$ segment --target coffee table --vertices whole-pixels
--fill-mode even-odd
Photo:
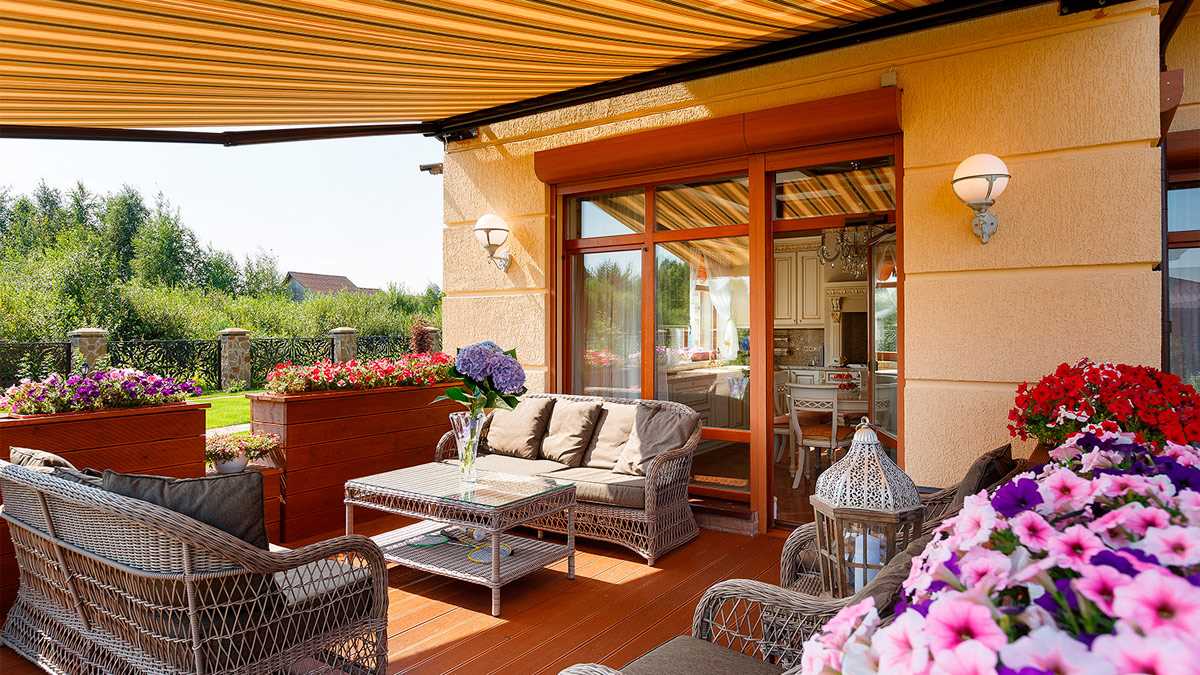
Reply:
[[[458,466],[444,463],[429,463],[350,480],[345,484],[346,532],[352,535],[354,506],[423,519],[417,523],[372,537],[387,560],[401,565],[486,586],[492,590],[492,616],[500,616],[500,587],[563,558],[568,560],[568,579],[574,579],[575,532],[574,528],[575,484],[544,478],[480,471],[477,483],[462,483]],[[453,543],[417,547],[409,543],[422,536],[439,533],[448,526],[457,526],[483,533],[481,545],[490,546],[490,563],[479,563],[468,558],[469,547]],[[516,535],[509,531],[526,522],[565,510],[568,528],[566,544]],[[511,548],[511,555],[500,557],[501,544]]]

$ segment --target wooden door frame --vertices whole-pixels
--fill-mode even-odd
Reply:
[[[781,233],[817,230],[844,225],[844,215],[779,221],[774,220],[772,177],[777,170],[891,154],[894,159],[896,209],[888,221],[896,223],[898,306],[897,458],[903,467],[904,383],[903,321],[904,311],[902,194],[903,190],[902,138],[898,133],[877,137],[761,153],[548,186],[548,251],[555,263],[548,308],[553,328],[548,339],[554,366],[552,390],[566,392],[572,390],[571,353],[572,342],[570,268],[574,256],[591,252],[642,251],[641,344],[643,355],[655,352],[655,254],[658,243],[721,237],[748,237],[750,253],[750,353],[761,355],[750,359],[750,429],[704,428],[702,438],[747,443],[750,456],[750,494],[703,487],[689,488],[692,494],[747,501],[759,515],[758,532],[766,532],[771,525],[773,418],[773,314],[775,282],[772,262],[775,236]],[[750,197],[750,220],[746,225],[723,226],[693,230],[655,230],[655,186],[741,175],[748,177]],[[567,239],[565,205],[570,197],[641,188],[646,193],[646,227],[643,233],[584,239]],[[654,360],[642,358],[640,378],[643,399],[655,397]]]

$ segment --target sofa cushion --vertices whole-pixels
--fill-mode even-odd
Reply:
[[[558,462],[571,466],[580,466],[587,448],[591,441],[602,407],[600,401],[576,401],[565,399],[557,399],[553,408],[547,433],[542,443],[541,458]]]
[[[667,408],[660,408],[653,410],[648,410],[649,414],[639,414],[628,441],[625,445],[613,469],[614,472],[632,475],[644,475],[651,461],[661,453],[683,447],[700,423],[700,415],[694,412],[682,413]]]
[[[689,675],[725,675],[735,673],[739,675],[777,675],[783,672],[782,668],[730,649],[690,636],[677,636],[622,668],[623,675],[671,675],[682,673]]]
[[[479,471],[490,471],[525,476],[532,476],[545,473],[549,473],[568,468],[566,465],[549,460],[540,460],[524,459],[502,455],[488,454],[477,457],[475,465]],[[459,464],[458,460],[449,459],[443,462],[457,466]]]
[[[514,410],[495,410],[487,432],[487,447],[491,453],[533,460],[538,458],[542,442],[555,400],[551,398],[528,398],[519,402]]]
[[[201,478],[176,478],[148,475],[118,473],[110,470],[104,470],[102,488],[108,491],[149,502],[187,516],[221,530],[253,546],[266,550],[268,546],[264,515],[262,474],[255,471],[214,475]]]
[[[581,502],[589,502],[641,509],[645,509],[645,477],[614,473],[610,470],[586,467],[577,467],[540,475],[554,479],[574,482],[576,486],[576,499]]]
[[[969,469],[960,483],[950,508],[955,512],[962,507],[967,496],[975,494],[984,489],[992,486],[1010,472],[1017,465],[1012,456],[1012,449],[1011,444],[1006,444],[978,457]]]
[[[629,439],[639,411],[648,414],[652,409],[641,405],[610,402],[602,402],[602,407],[594,436],[584,455],[583,466],[601,469],[612,469]]]
[[[14,446],[10,448],[8,461],[13,464],[44,473],[51,473],[54,468],[77,469],[72,463],[57,454],[39,450]]]

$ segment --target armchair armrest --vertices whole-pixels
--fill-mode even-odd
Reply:
[[[796,528],[788,535],[782,550],[780,564],[780,585],[786,588],[794,588],[802,578],[819,572],[812,563],[816,560],[815,556],[809,557],[804,556],[804,551],[815,551],[816,543],[816,532],[815,523],[810,522]]]
[[[696,608],[693,619],[692,636],[788,669],[800,664],[805,641],[820,631],[822,626],[847,604],[851,599],[827,599],[789,590],[755,580],[733,579],[715,583],[704,594]]]

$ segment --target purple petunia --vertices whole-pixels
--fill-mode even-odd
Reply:
[[[1014,517],[1020,513],[1031,509],[1043,502],[1037,483],[1030,479],[1024,478],[1017,481],[1008,483],[998,489],[992,498],[991,505],[1000,514],[1008,518]]]
[[[114,368],[94,371],[81,375],[73,374],[65,378],[54,373],[38,382],[27,379],[8,389],[0,399],[0,407],[15,414],[45,414],[61,412],[155,405],[183,400],[186,396],[203,393],[201,388],[192,381],[181,382],[129,368]]]

